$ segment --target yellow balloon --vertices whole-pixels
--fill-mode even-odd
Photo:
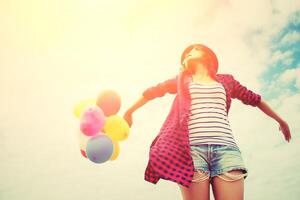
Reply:
[[[84,109],[88,107],[89,106],[96,105],[96,99],[85,99],[74,106],[74,115],[78,118],[79,118]]]
[[[104,133],[111,137],[113,141],[119,141],[127,139],[129,135],[130,129],[128,123],[121,117],[117,115],[112,115],[108,117],[107,116],[103,129]]]
[[[113,141],[113,145],[114,147],[112,157],[111,155],[110,160],[114,160],[119,156],[120,150],[119,143],[117,141]]]

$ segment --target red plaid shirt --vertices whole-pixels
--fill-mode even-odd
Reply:
[[[175,77],[148,88],[143,93],[144,97],[149,100],[163,96],[167,93],[176,94],[169,113],[162,126],[158,134],[151,144],[150,147],[149,158],[146,170],[145,169],[144,179],[149,182],[156,184],[160,178],[172,181],[187,187],[190,186],[194,173],[194,167],[192,158],[190,152],[188,129],[188,119],[191,100],[188,88],[188,83],[192,80],[191,76],[184,73],[181,73]],[[227,115],[230,108],[231,102],[231,98],[237,98],[247,105],[256,106],[261,102],[261,95],[255,93],[239,83],[231,74],[216,74],[216,80],[222,84],[226,92],[226,101]]]

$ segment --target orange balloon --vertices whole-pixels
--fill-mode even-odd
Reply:
[[[102,92],[98,95],[98,97],[96,103],[102,110],[103,111],[105,116],[116,115],[119,110],[121,106],[121,99],[120,97],[115,91],[111,90],[106,90]]]

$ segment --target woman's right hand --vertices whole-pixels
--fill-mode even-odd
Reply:
[[[285,138],[285,140],[289,142],[291,139],[291,135],[289,127],[287,123],[288,122],[282,121],[279,123],[279,129],[283,134]]]
[[[126,122],[127,122],[130,128],[132,125],[132,113],[130,112],[126,112],[123,117]]]

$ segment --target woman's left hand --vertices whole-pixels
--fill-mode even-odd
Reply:
[[[285,138],[285,140],[289,142],[291,140],[291,136],[288,124],[284,121],[283,121],[279,123],[279,129],[283,134]]]

